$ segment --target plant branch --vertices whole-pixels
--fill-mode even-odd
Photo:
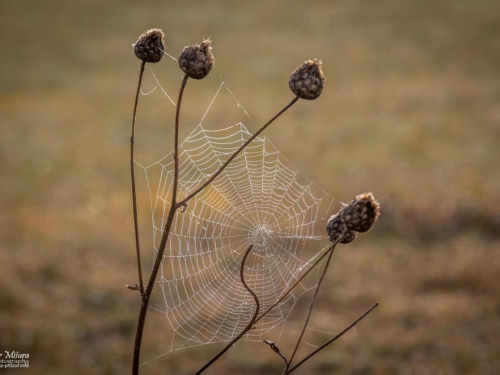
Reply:
[[[238,336],[237,336],[228,344],[216,355],[199,370],[195,375],[199,375],[206,369],[210,366],[228,350],[242,337],[253,327],[260,310],[260,302],[257,296],[253,291],[246,283],[244,277],[244,269],[245,263],[249,254],[253,247],[253,245],[250,245],[245,254],[242,261],[240,269],[240,276],[242,283],[247,290],[253,297],[255,301],[256,305],[256,309],[252,318],[248,324],[241,332]]]
[[[136,93],[134,106],[133,113],[133,118],[131,127],[130,152],[130,163],[131,171],[132,191],[133,209],[134,223],[136,247],[137,260],[139,283],[138,287],[141,295],[142,296],[144,292],[144,286],[142,272],[139,235],[138,222],[137,203],[136,192],[135,175],[134,154],[135,132],[135,128],[136,116],[138,105],[139,97],[145,65],[146,63],[143,61],[140,68],[138,84]]]
[[[356,325],[370,313],[370,312],[380,305],[377,301],[373,306],[357,319],[350,325],[341,332],[331,339],[316,349],[295,365],[289,369],[286,373],[287,375],[296,370],[300,366],[312,357],[325,348],[331,344],[342,336]]]
[[[285,364],[285,371],[287,367],[289,362],[285,355],[282,354],[280,350],[273,341],[268,340],[264,340],[263,342],[268,345],[269,345],[272,350],[281,357]]]
[[[337,240],[335,240],[332,244],[310,267],[303,275],[299,278],[278,298],[276,302],[272,305],[257,318],[256,321],[257,322],[270,312],[274,308],[302,281],[329,253],[334,251],[335,247],[340,241],[347,232],[346,230]]]
[[[286,370],[288,370],[296,354],[302,340],[304,334],[309,322],[315,303],[320,288],[330,263],[334,251],[331,251],[328,257],[317,285],[315,291],[313,298],[311,302],[307,316],[300,335],[297,341],[296,345],[292,354],[287,364]]]
[[[172,201],[159,247],[147,287],[143,295],[138,321],[135,340],[132,373],[134,375],[138,375],[139,371],[139,364],[141,347],[146,316],[150,298],[159,269],[162,262],[164,252],[176,211],[180,206],[176,203],[176,199],[178,180],[178,140],[179,118],[180,111],[183,93],[189,76],[185,75],[182,82],[176,108],[174,144],[174,179],[172,197]]]
[[[186,86],[188,78],[188,74],[185,74],[182,82],[177,103],[176,110],[175,124],[174,145],[174,152],[173,156],[174,160],[174,177],[172,195],[172,207],[178,208],[180,206],[176,203],[177,198],[178,178],[179,172],[178,147],[179,141],[179,124],[180,110],[182,98],[185,86]]]
[[[199,193],[211,183],[230,163],[243,149],[247,147],[250,142],[252,141],[262,132],[275,120],[294,104],[298,101],[299,97],[296,97],[277,114],[265,124],[253,135],[236,151],[233,154],[208,180],[201,186],[196,190],[181,201],[180,200],[179,205],[183,205],[187,203],[191,199]]]

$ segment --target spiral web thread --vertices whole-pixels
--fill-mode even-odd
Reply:
[[[325,231],[326,221],[334,199],[297,171],[280,153],[267,138],[257,138],[250,143],[210,185],[189,202],[185,212],[178,212],[173,223],[155,291],[162,294],[164,305],[153,308],[165,315],[173,333],[171,342],[165,353],[204,344],[230,341],[246,327],[255,310],[255,302],[240,281],[241,260],[250,244],[254,246],[245,266],[245,280],[259,298],[262,312],[275,303],[282,293],[288,289],[329,244]],[[223,81],[200,123],[179,146],[179,201],[206,181],[251,135],[242,122],[210,131],[204,127],[204,121],[222,90],[226,90],[237,106],[241,107]],[[137,164],[144,169],[150,194],[155,251],[156,255],[171,202],[174,168],[172,152],[147,167]],[[318,269],[305,279],[277,306],[254,326],[244,339],[262,341],[273,331],[273,341],[279,342],[284,324],[289,317],[299,297],[316,286]]]

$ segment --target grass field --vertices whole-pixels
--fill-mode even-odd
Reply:
[[[139,297],[123,286],[135,283],[136,275],[128,157],[130,123],[139,63],[130,49],[140,33],[153,26],[164,29],[168,52],[177,58],[183,47],[211,36],[217,65],[207,79],[187,86],[181,136],[186,136],[200,119],[222,78],[251,117],[244,124],[253,131],[292,99],[287,83],[290,73],[306,59],[321,58],[327,81],[323,96],[314,102],[301,101],[265,133],[276,147],[300,170],[340,201],[348,201],[360,192],[373,191],[382,204],[382,215],[374,230],[336,253],[315,318],[342,328],[378,300],[381,305],[363,323],[297,373],[330,374],[499,374],[500,366],[500,84],[500,3],[492,0],[352,1],[279,2],[183,1],[27,1],[3,0],[0,4],[0,172],[0,352],[14,350],[30,354],[30,369],[0,370],[4,373],[63,374],[129,374]],[[143,160],[155,160],[172,149],[172,105],[161,95],[148,97],[136,144]],[[242,341],[207,373],[232,374],[280,374],[282,362],[267,347]],[[191,351],[180,351],[156,360],[141,369],[143,374],[183,374],[195,371],[217,349],[211,346]],[[155,68],[169,94],[175,97],[182,74],[170,60]],[[144,352],[156,353],[168,343],[150,327],[166,325],[165,321],[152,314]],[[145,251],[145,270],[151,262],[152,251]],[[224,111],[214,108],[210,115],[224,118]]]

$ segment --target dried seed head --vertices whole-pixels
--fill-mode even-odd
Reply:
[[[160,29],[150,29],[141,35],[133,46],[134,53],[138,58],[144,62],[153,63],[158,63],[162,59],[164,52],[166,48],[164,40],[164,32]]]
[[[303,99],[309,100],[313,100],[317,98],[321,95],[324,85],[325,77],[321,69],[321,62],[316,59],[313,61],[307,61],[292,73],[289,80],[289,86],[292,92],[297,96]]]
[[[341,218],[341,210],[338,213],[331,216],[328,222],[326,229],[328,235],[331,242],[335,242],[342,235],[346,229],[345,225]],[[357,234],[354,230],[349,230],[339,242],[339,243],[346,244],[352,242],[356,238]]]
[[[211,51],[212,51],[211,42],[209,38],[201,43],[185,47],[178,58],[179,66],[188,77],[195,79],[203,79],[209,74],[214,64],[214,58]]]
[[[347,228],[361,233],[370,230],[379,215],[379,204],[372,194],[373,193],[365,193],[359,195],[342,210],[342,219]]]

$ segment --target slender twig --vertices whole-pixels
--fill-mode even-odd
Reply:
[[[256,321],[257,322],[260,320],[279,304],[307,275],[325,258],[329,253],[334,251],[336,244],[342,239],[343,235],[336,239],[332,244],[316,261],[316,262],[311,265],[308,270],[289,287],[276,301],[273,305],[272,305],[257,318]]]
[[[184,89],[187,83],[188,75],[184,75],[179,94],[179,96],[176,108],[175,126],[174,143],[174,152],[173,156],[174,160],[174,177],[172,195],[172,207],[178,208],[179,206],[176,201],[177,199],[177,193],[179,170],[178,148],[179,140],[179,120],[181,103]]]
[[[373,310],[380,305],[377,301],[369,310],[368,310],[351,324],[341,332],[331,339],[322,345],[312,352],[299,362],[289,369],[286,373],[287,375],[296,370],[300,366],[312,357],[338,339],[355,326]]]
[[[136,246],[137,262],[138,270],[139,286],[138,286],[141,296],[143,295],[144,291],[144,287],[141,262],[139,234],[138,223],[137,202],[136,193],[134,155],[135,132],[135,128],[136,116],[138,105],[139,97],[142,81],[144,71],[146,62],[143,61],[140,68],[139,77],[135,99],[134,107],[133,112],[133,118],[131,127],[130,152],[130,164],[131,170],[132,192],[133,207],[134,223]],[[134,288],[129,286],[129,290]],[[137,288],[137,282],[136,285]]]
[[[256,304],[256,309],[252,318],[245,328],[241,331],[239,335],[237,336],[228,344],[216,355],[199,370],[195,375],[199,375],[206,369],[210,366],[228,350],[242,337],[253,327],[256,319],[259,313],[260,307],[260,302],[257,296],[253,291],[246,283],[244,277],[244,268],[246,260],[252,249],[254,245],[250,245],[245,254],[242,261],[240,269],[240,276],[242,283],[249,293],[252,294]]]
[[[307,316],[300,335],[297,341],[296,345],[292,354],[287,364],[285,372],[289,369],[292,362],[302,341],[305,331],[307,327],[314,308],[315,302],[320,288],[330,263],[334,251],[331,251],[328,257],[317,285],[315,291],[313,298],[309,307],[308,315]]]
[[[265,124],[253,135],[237,150],[233,154],[205,183],[177,204],[181,205],[185,204],[191,199],[199,193],[213,181],[230,163],[243,149],[247,147],[250,142],[252,141],[263,131],[275,120],[294,104],[298,101],[299,97],[296,97],[277,114]]]
[[[281,357],[285,364],[287,367],[289,362],[286,356],[284,355],[283,354],[274,342],[269,340],[264,340],[263,342],[270,346],[271,349],[277,354]],[[285,368],[286,370],[286,367]]]
[[[132,371],[132,375],[138,375],[139,371],[139,362],[144,328],[149,302],[156,278],[162,261],[165,248],[176,211],[180,206],[176,203],[176,199],[178,179],[178,140],[179,118],[180,111],[183,93],[188,77],[185,75],[180,88],[179,95],[176,108],[174,144],[174,180],[171,206],[168,215],[160,244],[146,290],[144,291],[137,325],[134,348],[134,353]]]

